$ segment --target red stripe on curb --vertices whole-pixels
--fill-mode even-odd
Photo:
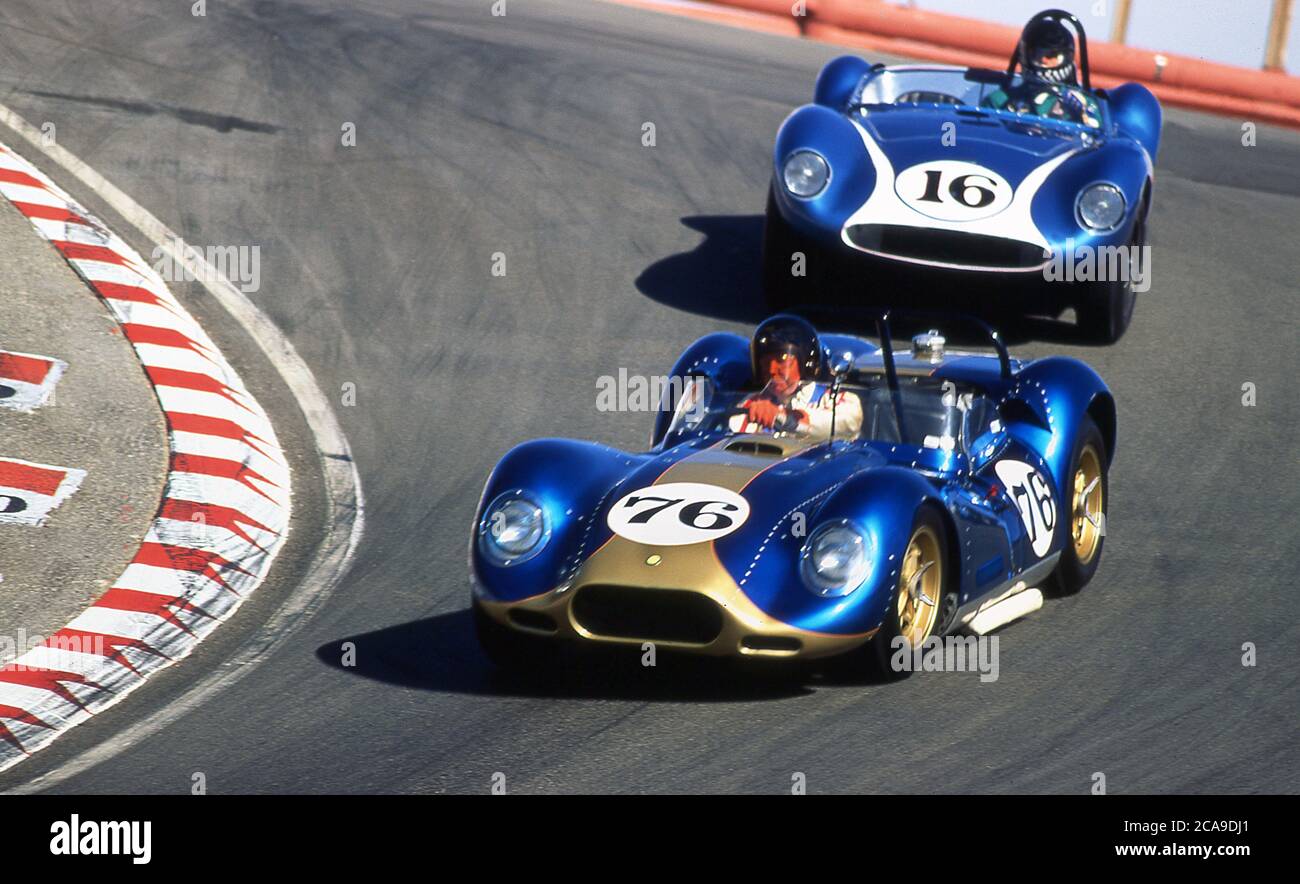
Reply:
[[[142,640],[102,633],[63,627],[41,644],[58,651],[73,649],[80,653],[93,654],[114,660],[132,672],[143,677],[143,673],[122,653],[128,648],[138,650],[167,659],[167,655]],[[111,652],[103,653],[95,648],[107,648]]]
[[[52,240],[52,244],[69,260],[80,260],[95,261],[123,266],[129,266],[130,262],[122,255],[106,246],[59,240]]]
[[[90,283],[100,296],[106,299],[148,304],[170,308],[158,295],[145,288],[123,284],[95,280]]]
[[[164,415],[173,431],[215,436],[242,442],[269,459],[270,455],[262,446],[267,444],[263,439],[235,422],[227,419],[177,412],[165,411]]]
[[[230,591],[238,595],[237,591],[225,584],[221,576],[222,570],[239,572],[247,576],[252,576],[248,571],[215,552],[176,545],[147,542],[142,544],[132,563],[166,568],[199,574],[217,582]]]
[[[12,663],[0,668],[0,682],[14,684],[47,690],[61,697],[84,711],[89,711],[81,700],[67,688],[64,682],[100,689],[104,689],[102,685],[92,681],[77,673],[54,670],[29,669]]]
[[[26,217],[70,223],[74,223],[91,227],[98,226],[79,214],[62,207],[14,201],[13,205]]]
[[[275,483],[260,474],[256,471],[242,463],[221,458],[181,453],[173,453],[171,460],[171,468],[173,472],[193,473],[234,480],[275,504],[274,499],[252,484],[253,480],[264,482],[272,487],[278,487]]]
[[[44,190],[48,190],[45,184],[38,179],[29,174],[17,170],[7,169],[0,169],[0,183],[9,183],[36,188]]]
[[[165,620],[184,632],[193,635],[193,630],[179,619],[179,612],[191,612],[208,619],[216,619],[214,615],[181,597],[120,587],[114,587],[105,592],[103,596],[94,603],[94,607],[137,613],[151,614]]]
[[[204,346],[175,329],[130,323],[123,323],[121,327],[126,338],[133,343],[140,344],[148,344],[189,350],[207,358]]]
[[[146,365],[145,370],[152,382],[157,386],[174,387],[217,394],[246,410],[252,411],[234,397],[235,390],[212,376],[195,372]]]
[[[195,516],[202,516],[202,525],[215,525],[231,532],[260,549],[265,549],[242,527],[246,525],[273,534],[279,533],[232,507],[170,498],[165,498],[158,517],[187,522],[195,521]]]

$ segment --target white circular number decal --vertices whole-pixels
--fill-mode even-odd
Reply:
[[[1008,182],[990,169],[968,162],[944,160],[918,164],[902,171],[896,177],[895,188],[899,197],[905,204],[928,217],[948,221],[968,221],[991,217],[1010,205],[1014,192]]]
[[[1027,463],[1011,460],[1005,460],[995,464],[995,472],[1004,485],[1006,493],[1015,504],[1034,552],[1040,558],[1046,554],[1051,544],[1057,519],[1057,507],[1048,482],[1043,474]]]
[[[748,518],[749,506],[746,500],[735,492],[708,484],[683,482],[649,486],[625,495],[612,506],[607,518],[607,524],[613,532],[624,538],[643,544],[669,546],[693,544],[718,539],[738,529]]]

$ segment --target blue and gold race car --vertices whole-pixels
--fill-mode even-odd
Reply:
[[[946,297],[977,291],[983,300],[961,308],[1057,314],[1071,305],[1086,336],[1112,343],[1124,333],[1133,312],[1135,283],[1141,291],[1150,268],[1143,250],[1163,114],[1156,98],[1142,84],[1128,83],[1109,91],[1091,88],[1086,35],[1074,15],[1052,9],[1031,19],[1005,71],[926,65],[885,66],[847,55],[828,62],[817,79],[814,103],[796,109],[781,126],[776,139],[764,237],[763,278],[768,305],[775,310],[804,307],[832,291],[838,301],[867,301],[909,279]],[[1076,30],[1080,65],[1075,66],[1075,41],[1066,24]]]
[[[689,347],[675,365],[647,452],[631,453],[594,443],[548,438],[519,445],[500,460],[484,487],[471,535],[472,602],[480,641],[491,658],[504,665],[528,665],[559,643],[640,645],[645,642],[703,655],[800,658],[854,653],[881,670],[904,638],[913,647],[957,629],[1014,592],[1052,582],[1064,593],[1076,591],[1090,580],[1101,558],[1108,493],[1107,475],[1116,445],[1116,409],[1110,390],[1090,367],[1071,358],[1012,359],[996,332],[972,319],[997,352],[951,351],[938,330],[917,335],[909,351],[844,334],[819,335],[803,318],[779,314],[760,325],[751,341],[732,333],[709,334]],[[890,317],[879,315],[874,329],[881,342],[892,341]]]

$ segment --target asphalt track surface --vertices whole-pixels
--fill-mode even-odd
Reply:
[[[490,467],[513,443],[560,434],[638,449],[648,437],[651,415],[597,412],[596,377],[619,372],[663,375],[688,342],[712,329],[748,330],[759,317],[757,260],[771,140],[784,114],[808,99],[816,70],[839,49],[596,3],[511,1],[503,19],[485,1],[220,2],[196,19],[185,4],[8,0],[0,14],[0,99],[34,123],[56,121],[58,140],[195,244],[262,246],[261,307],[286,331],[329,395],[356,384],[356,406],[335,405],[354,449],[367,499],[367,532],[350,578],[251,676],[101,764],[53,782],[59,792],[185,792],[200,770],[212,792],[485,792],[499,770],[511,792],[787,792],[797,770],[813,792],[1086,792],[1103,771],[1109,792],[1300,791],[1295,599],[1298,415],[1295,233],[1300,227],[1300,135],[1261,125],[1255,148],[1241,146],[1241,121],[1168,112],[1151,220],[1154,282],[1118,346],[1084,347],[1050,321],[1012,328],[1020,355],[1076,354],[1098,368],[1118,397],[1119,436],[1104,562],[1091,586],[1000,633],[1000,680],[982,685],[973,674],[926,674],[889,686],[804,670],[785,677],[671,663],[647,671],[626,660],[554,679],[495,675],[477,651],[467,614],[466,535]],[[272,584],[196,655],[0,779],[9,788],[58,770],[136,721],[160,714],[264,617],[293,580],[294,555],[286,555]],[[253,388],[293,423],[273,374],[233,340],[227,345]],[[301,493],[296,542],[308,543],[313,524]],[[356,643],[357,666],[340,666],[342,641]],[[341,126],[356,122],[356,147],[340,146]],[[1244,642],[1256,644],[1258,666],[1242,666]],[[1242,406],[1243,383],[1256,384],[1258,405]],[[645,121],[656,123],[656,147],[640,143]],[[506,276],[491,275],[494,252],[506,254]],[[189,294],[211,325],[221,312]],[[150,248],[120,221],[117,228],[147,255]]]

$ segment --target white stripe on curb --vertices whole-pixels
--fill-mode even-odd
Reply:
[[[0,770],[51,742],[59,733],[116,702],[144,681],[144,676],[184,657],[258,586],[287,535],[289,508],[288,470],[267,417],[208,338],[139,255],[25,160],[0,146],[1,189],[104,298],[121,323],[148,327],[127,331],[157,390],[169,426],[173,460],[161,511],[134,562],[108,592],[57,636],[107,640],[99,671],[28,672],[21,667],[48,659],[47,651],[31,652],[0,672]],[[360,481],[338,421],[305,364],[279,329],[215,268],[182,252],[179,237],[65,149],[43,143],[40,132],[1,104],[0,119],[89,187],[177,262],[193,268],[199,280],[255,339],[295,394],[318,444],[328,501],[325,536],[303,578],[260,631],[241,647],[236,672],[214,671],[163,710],[30,784],[21,791],[53,784],[103,761],[159,729],[251,671],[334,588],[345,573],[364,529]],[[152,334],[162,330],[180,333],[187,341],[160,342]],[[190,528],[191,543],[177,543]]]

